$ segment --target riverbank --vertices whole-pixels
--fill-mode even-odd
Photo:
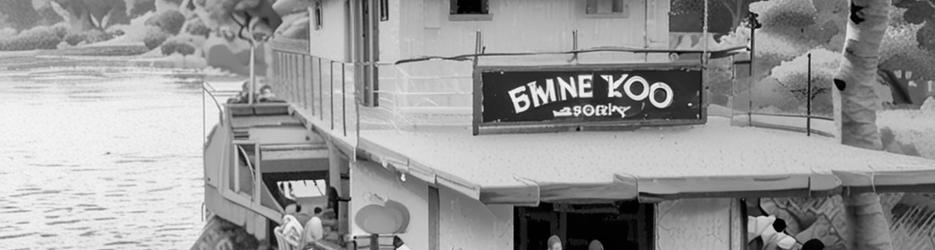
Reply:
[[[196,56],[183,56],[176,54],[165,56],[149,50],[144,46],[129,44],[115,44],[106,46],[87,46],[56,50],[5,51],[0,51],[0,70],[16,71],[40,68],[65,67],[136,67],[190,69],[203,69],[208,68],[203,58]]]

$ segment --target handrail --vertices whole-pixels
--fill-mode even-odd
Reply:
[[[246,158],[246,162],[248,167],[249,168],[251,173],[251,177],[255,177],[253,178],[250,179],[255,179],[256,175],[254,172],[255,171],[254,168],[251,163],[249,157],[246,152],[243,148],[242,145],[237,145],[237,148],[240,153]],[[257,158],[258,161],[261,159]],[[254,144],[256,145],[254,146],[260,146],[258,145]]]
[[[771,113],[753,112],[749,112],[750,114],[768,116],[784,117],[803,118],[809,118],[823,120],[830,121],[834,121],[834,119],[830,117],[820,116],[811,115],[811,116],[807,115],[789,114]]]
[[[562,51],[528,52],[485,53],[481,53],[465,54],[447,57],[441,56],[430,56],[415,58],[405,59],[397,61],[393,64],[397,65],[401,64],[432,60],[442,60],[465,61],[472,60],[476,57],[511,56],[551,55],[576,54],[600,52],[617,52],[640,53],[665,53],[688,54],[697,54],[708,53],[712,54],[712,58],[724,57],[739,53],[747,48],[747,46],[736,46],[718,50],[677,49],[648,49],[625,47],[597,47],[589,49]]]
[[[204,81],[202,85],[203,93],[207,93],[212,99],[219,113],[219,124],[224,125],[223,112],[224,114],[223,109],[220,104],[213,92],[217,92],[215,91],[208,90],[208,87],[211,85]]]

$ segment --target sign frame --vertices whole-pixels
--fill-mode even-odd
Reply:
[[[708,103],[707,92],[703,71],[703,66],[698,62],[672,62],[670,63],[645,63],[550,65],[523,66],[499,65],[475,66],[472,74],[473,78],[473,94],[472,127],[473,135],[488,134],[521,133],[577,131],[630,130],[646,126],[672,126],[706,124]],[[511,71],[516,72],[564,72],[587,71],[613,71],[663,70],[696,70],[701,71],[699,82],[700,86],[700,119],[640,120],[594,121],[539,121],[517,122],[483,122],[483,83],[482,74],[489,72]]]

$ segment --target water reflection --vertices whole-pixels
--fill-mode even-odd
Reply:
[[[170,72],[143,71],[128,69],[106,69],[54,70],[31,72],[0,72],[0,152],[0,225],[0,246],[7,248],[121,249],[128,248],[173,249],[189,248],[201,231],[203,188],[201,159],[203,114],[211,124],[217,116],[216,110],[208,109],[204,115],[199,78],[164,76]]]

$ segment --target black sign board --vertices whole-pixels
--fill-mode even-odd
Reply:
[[[493,132],[555,131],[589,127],[602,128],[625,127],[648,125],[671,125],[700,124],[706,121],[702,95],[702,71],[698,64],[642,64],[638,65],[590,65],[522,67],[512,66],[477,66],[474,73],[474,134]]]

